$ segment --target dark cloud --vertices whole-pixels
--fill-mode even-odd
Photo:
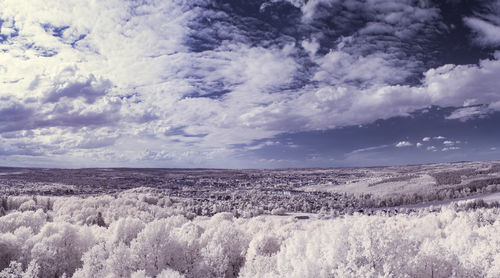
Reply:
[[[0,132],[13,131],[15,130],[30,129],[32,125],[32,121],[35,114],[34,109],[27,107],[21,103],[14,100],[7,98],[1,99],[0,110]]]
[[[97,98],[104,96],[107,92],[112,86],[111,82],[108,80],[100,79],[98,80],[95,76],[91,75],[85,80],[73,82],[66,82],[53,84],[56,88],[49,92],[44,100],[45,103],[54,103],[58,102],[62,98],[66,98],[71,99],[80,98],[84,99],[87,104],[93,104]]]
[[[423,71],[440,63],[433,58],[439,50],[433,42],[446,33],[448,27],[441,22],[442,18],[438,6],[420,1],[328,1],[324,0],[305,3],[298,1],[211,1],[195,4],[200,14],[189,25],[191,29],[185,43],[192,51],[202,53],[204,57],[209,57],[215,61],[226,59],[223,55],[213,55],[214,52],[234,51],[228,46],[241,44],[252,47],[281,48],[289,44],[296,45],[295,52],[288,54],[294,58],[298,65],[292,81],[280,90],[288,89],[297,90],[306,86],[320,86],[313,77],[323,70],[320,58],[338,49],[348,54],[355,60],[361,57],[372,57],[376,59],[383,59],[386,66],[400,69],[398,74],[387,74],[380,80],[371,68],[368,73],[376,76],[342,78],[343,82],[347,82],[360,87],[370,86],[375,81],[382,81],[391,84],[416,84],[420,82]],[[213,80],[207,77],[208,67],[202,62],[184,69],[184,78],[190,82],[195,90],[186,96],[218,98],[231,92],[233,85],[224,78]],[[337,83],[333,71],[338,71],[334,63],[330,70],[326,70],[329,85]],[[305,47],[307,42],[318,44],[313,54],[319,56],[311,60],[310,50]]]
[[[293,42],[299,39],[303,36],[301,28],[301,14],[300,9],[286,2],[250,1],[214,1],[206,3],[197,7],[200,11],[200,16],[188,25],[194,30],[189,34],[187,42],[191,49],[196,52],[209,50],[213,50],[227,43],[242,43],[254,46],[282,46],[287,43]]]
[[[0,145],[0,156],[16,156],[20,155],[25,156],[32,156],[30,157],[37,156],[41,156],[46,155],[46,153],[32,149],[2,149]]]
[[[89,133],[89,137],[83,138],[83,140],[77,144],[76,148],[85,149],[91,149],[102,148],[108,146],[110,146],[114,144],[118,138],[119,137],[100,137],[102,138],[91,137]]]
[[[466,124],[479,120],[486,122],[500,110],[499,83],[500,55],[497,51],[498,1],[353,0],[349,1],[323,0],[258,0],[133,1],[111,0],[90,5],[81,0],[76,2],[56,1],[50,7],[37,2],[27,6],[15,1],[1,4],[0,25],[0,91],[4,97],[0,103],[0,131],[7,151],[36,150],[54,154],[75,155],[96,160],[113,158],[117,161],[140,159],[188,163],[212,160],[230,161],[231,155],[241,155],[240,149],[264,158],[275,151],[284,153],[277,160],[314,160],[328,154],[341,159],[379,152],[396,155],[400,152],[440,150],[439,146],[418,143],[414,137],[435,137],[441,134],[411,132],[411,128],[422,131],[425,127],[424,114],[439,115],[438,120],[444,127],[471,128]],[[435,109],[425,114],[418,109],[432,106],[453,107],[446,116]],[[465,141],[462,134],[451,141]]]
[[[73,112],[71,107],[60,105],[58,105],[55,110],[48,114],[43,115],[43,118],[34,120],[34,128],[51,127],[84,127],[107,126],[111,126],[117,123],[120,117],[118,114],[119,109],[119,105],[114,107],[112,106],[103,111],[75,111]]]
[[[3,98],[0,105],[0,132],[5,132],[21,130],[28,130],[49,127],[74,127],[97,126],[113,126],[121,117],[119,113],[122,103],[119,99],[109,98],[105,98],[107,91],[112,85],[108,80],[97,79],[91,75],[86,81],[80,82],[69,82],[65,83],[63,88],[50,91],[43,99],[41,103],[38,103],[36,98],[27,99],[25,103],[10,97]],[[86,105],[82,105],[75,102],[79,99],[83,100]]]

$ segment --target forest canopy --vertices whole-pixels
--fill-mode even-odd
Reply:
[[[371,216],[356,213],[333,217],[328,215],[299,218],[294,215],[264,215],[248,218],[236,218],[232,213],[224,212],[210,216],[193,216],[176,206],[168,199],[159,198],[149,192],[128,191],[115,195],[104,195],[97,197],[67,197],[21,196],[4,198],[2,202],[4,216],[0,217],[0,277],[432,277],[500,277],[500,209],[480,202],[465,202],[438,209],[427,209],[397,214],[380,211]]]

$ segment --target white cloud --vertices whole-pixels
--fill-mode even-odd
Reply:
[[[475,117],[480,117],[492,111],[493,110],[486,108],[488,107],[480,106],[474,106],[472,107],[468,107],[460,108],[454,111],[448,116],[447,115],[446,119],[457,119],[461,121],[466,121]]]
[[[494,47],[500,45],[500,1],[494,0],[482,4],[481,11],[480,13],[476,13],[472,16],[464,18],[464,23],[474,32],[476,36],[474,39],[476,43],[485,47]]]
[[[443,142],[443,144],[448,146],[452,146],[456,143],[455,142],[447,140]]]
[[[442,106],[461,106],[465,103],[469,105],[473,103],[482,104],[488,104],[498,101],[498,96],[495,92],[495,87],[500,85],[500,80],[494,77],[500,72],[500,61],[496,58],[491,60],[487,59],[480,62],[478,66],[474,65],[447,65],[434,69],[430,69],[425,73],[424,84],[422,88],[432,103],[438,104]],[[472,96],[471,92],[476,92]]]
[[[448,151],[459,150],[460,148],[461,147],[452,146],[450,147],[445,147],[440,150],[444,152]]]
[[[265,147],[276,145],[280,145],[280,142],[278,141],[272,141],[268,140],[268,141],[263,142],[259,144],[246,147],[247,150],[256,150],[261,149]]]
[[[426,137],[422,138],[422,141],[427,142],[431,140],[431,137]]]
[[[376,150],[383,149],[389,147],[389,145],[380,145],[378,146],[369,147],[365,148],[357,149],[349,153],[349,154],[353,154],[365,152],[368,152]]]
[[[396,144],[395,146],[399,148],[404,147],[409,147],[414,145],[411,142],[407,141],[401,141],[397,143]]]
[[[1,34],[7,38],[0,46],[0,133],[34,131],[31,143],[20,137],[9,139],[7,145],[14,150],[17,142],[35,150],[38,144],[44,153],[70,153],[81,157],[88,155],[96,159],[132,160],[148,158],[196,159],[213,159],[232,153],[231,146],[238,144],[250,145],[283,132],[309,131],[369,123],[375,120],[404,115],[429,105],[456,106],[467,104],[490,104],[489,110],[500,110],[500,96],[496,90],[500,85],[500,56],[482,61],[477,65],[447,65],[426,71],[421,85],[405,85],[405,80],[423,70],[422,62],[414,56],[414,38],[436,33],[439,23],[439,11],[422,4],[413,4],[409,1],[307,1],[288,1],[302,10],[302,23],[307,31],[299,41],[288,35],[270,39],[233,19],[236,15],[223,9],[215,11],[205,8],[205,1],[158,1],[137,3],[128,1],[53,1],[48,5],[42,0],[24,1],[0,1]],[[331,31],[321,29],[321,20],[330,16],[339,27],[345,21],[347,35],[330,44],[327,51],[321,41]],[[367,22],[361,26],[351,26],[348,19],[359,16],[367,17]],[[454,112],[449,118],[462,118],[475,112],[461,109]],[[103,140],[86,140],[95,131]],[[211,22],[210,27],[202,25],[200,18]],[[380,35],[399,39],[379,40]],[[428,55],[424,48],[417,55]],[[90,149],[87,154],[79,148]]]
[[[421,147],[424,145],[422,143],[418,142],[416,145],[416,147],[420,148]]]
[[[495,101],[497,102],[493,102],[488,105],[488,109],[489,108],[495,111],[500,111],[500,101]]]
[[[320,45],[317,40],[317,39],[314,38],[310,40],[304,40],[301,42],[301,46],[312,56],[316,55],[316,54],[320,47]]]
[[[443,136],[435,136],[437,137],[433,137],[433,139],[438,140],[443,140],[447,138]]]
[[[371,55],[358,57],[349,54],[343,51],[332,51],[327,54],[314,60],[320,66],[313,78],[316,81],[323,82],[330,85],[347,84],[354,82],[361,82],[366,86],[378,84],[397,83],[404,81],[411,73],[407,72],[403,69],[399,70],[398,74],[393,73],[397,71],[391,57],[385,54],[379,53]]]
[[[500,26],[497,25],[491,22],[486,21],[478,18],[465,18],[464,21],[466,25],[477,33],[476,41],[480,44],[486,46],[490,46],[492,47],[500,45]]]
[[[433,152],[437,151],[437,148],[434,146],[430,146],[426,148],[428,151],[433,151]]]

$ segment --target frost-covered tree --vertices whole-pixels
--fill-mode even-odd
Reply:
[[[281,240],[276,236],[262,233],[255,235],[249,245],[245,260],[245,263],[240,273],[240,277],[247,277],[278,276],[276,269],[276,254],[280,251]]]
[[[129,217],[125,217],[113,222],[109,228],[109,232],[112,233],[108,239],[108,243],[112,245],[116,245],[120,243],[124,243],[126,245],[130,245],[130,242],[137,237],[138,234],[143,230],[145,226],[144,222],[136,218]]]
[[[183,273],[187,273],[188,277],[195,277],[193,276],[198,268],[201,261],[201,245],[200,238],[204,231],[202,227],[192,222],[188,222],[173,231],[173,235],[178,241],[182,249],[182,252],[178,254],[179,258],[179,267],[177,270]]]
[[[237,218],[231,213],[219,213],[212,216],[185,218],[174,199],[169,207],[163,204],[160,197],[155,199],[131,192],[111,196],[82,198],[78,197],[58,197],[53,200],[52,210],[16,211],[23,203],[35,199],[26,197],[12,198],[7,215],[0,216],[0,274],[15,277],[140,277],[379,277],[500,277],[500,237],[500,208],[480,201],[459,203],[448,207],[406,211],[401,213],[379,211],[364,215],[353,211],[352,215],[343,215],[326,219],[312,218],[299,220],[291,216],[267,215],[249,218]],[[110,227],[88,226],[80,220],[97,211],[101,211]],[[261,207],[256,197],[251,196],[240,206],[245,210],[248,206],[251,213]],[[301,207],[306,203],[317,209],[316,205],[302,198],[291,198]],[[296,207],[285,203],[277,203],[276,207]],[[43,198],[35,198],[38,205]],[[79,212],[78,206],[86,207]],[[206,203],[208,209],[214,204]],[[401,198],[390,198],[397,201]]]
[[[165,269],[155,278],[184,278],[185,276],[178,272],[174,270],[170,269]]]
[[[124,243],[120,243],[117,245],[112,245],[109,256],[105,263],[110,274],[115,277],[129,277],[133,271],[137,269],[134,262],[132,252],[129,246]]]
[[[210,221],[208,226],[203,234],[201,238],[201,243],[203,247],[201,250],[201,265],[198,274],[207,277],[237,277],[238,273],[244,262],[245,253],[248,245],[248,239],[242,231],[236,228],[232,221],[228,221],[229,214],[214,215]]]
[[[171,224],[169,219],[164,219],[162,220],[157,220],[147,224],[146,226],[131,243],[131,249],[136,268],[145,270],[147,275],[154,276],[160,273],[162,269],[169,267],[172,268],[179,267],[179,255],[182,251],[181,245],[179,243],[172,235],[172,231],[173,225],[169,225]]]
[[[48,215],[44,211],[40,209],[36,211],[27,211],[23,212],[15,211],[4,216],[0,218],[0,232],[4,233],[9,232],[13,232],[20,227],[30,227],[34,233],[38,233],[43,225],[47,222]]]
[[[25,271],[24,272],[23,267],[21,263],[14,260],[10,262],[9,266],[0,271],[0,277],[3,278],[38,278],[39,276],[39,267],[34,261],[30,263]]]
[[[104,242],[100,242],[91,248],[83,254],[82,258],[83,266],[74,273],[73,278],[83,278],[102,277],[106,277],[109,273],[107,261],[108,253]]]
[[[77,268],[81,267],[82,263],[81,260],[82,256],[91,246],[95,244],[95,240],[89,228],[65,223],[49,223],[43,227],[39,234],[35,235],[31,240],[34,244],[31,250],[31,257],[40,265],[40,275],[43,277],[54,277],[64,275],[62,274],[72,275]]]
[[[10,261],[10,263],[7,268],[6,266],[0,273],[0,277],[5,278],[22,278],[24,274],[23,267],[22,269],[22,264],[17,262],[13,260],[14,261]]]

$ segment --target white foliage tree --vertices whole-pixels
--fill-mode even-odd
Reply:
[[[83,263],[82,268],[80,268],[74,273],[73,278],[83,278],[102,277],[106,277],[108,273],[108,266],[107,261],[108,253],[105,246],[105,242],[101,242],[91,247],[88,251],[83,254],[82,259]]]
[[[457,205],[437,211],[423,210],[416,213],[391,215],[380,212],[371,216],[356,214],[327,219],[296,220],[289,216],[262,216],[245,219],[233,217],[231,213],[220,213],[210,217],[197,217],[189,220],[180,215],[169,216],[176,213],[174,201],[168,207],[157,197],[128,192],[112,197],[108,196],[87,198],[61,197],[54,200],[53,211],[13,211],[28,202],[25,208],[37,199],[22,197],[11,198],[8,214],[0,217],[0,277],[158,277],[162,278],[195,277],[430,277],[500,277],[500,208],[487,209]],[[81,220],[100,210],[109,222],[109,228],[85,225]]]
[[[83,227],[65,223],[49,223],[43,227],[39,234],[38,234],[31,239],[34,244],[31,253],[31,257],[40,265],[40,275],[43,277],[58,277],[64,274],[68,275],[72,275],[77,268],[81,267],[82,263],[81,259],[83,254],[93,245],[95,244],[95,240],[88,227]]]
[[[237,229],[232,221],[227,220],[227,213],[221,216],[216,215],[206,224],[209,224],[201,238],[201,243],[203,247],[201,250],[201,265],[198,274],[207,277],[237,277],[238,273],[244,262],[245,255],[248,245],[249,240],[242,230]]]
[[[155,278],[184,278],[185,276],[178,272],[174,270],[170,269],[165,269]]]
[[[139,233],[144,229],[145,225],[142,221],[136,218],[129,217],[125,217],[118,220],[112,223],[109,229],[111,235],[108,240],[108,243],[112,245],[118,245],[119,243],[123,243],[126,245],[130,245],[131,241],[136,238]]]
[[[262,233],[255,236],[250,243],[248,249],[245,260],[245,264],[240,273],[240,277],[253,277],[257,276],[261,277],[264,276],[271,277],[273,276],[278,277],[278,273],[276,270],[276,256],[281,247],[281,240],[276,236]]]
[[[145,270],[147,275],[154,276],[160,273],[165,267],[175,268],[179,263],[179,255],[182,251],[181,246],[174,237],[171,236],[171,230],[173,227],[169,225],[168,220],[163,219],[148,223],[146,226],[131,243],[131,249],[136,268]]]
[[[9,232],[13,232],[20,227],[30,227],[35,233],[39,232],[42,226],[46,223],[48,218],[47,214],[43,212],[44,211],[40,209],[36,211],[28,211],[22,212],[16,211],[8,214],[0,218],[0,232],[4,233]]]

